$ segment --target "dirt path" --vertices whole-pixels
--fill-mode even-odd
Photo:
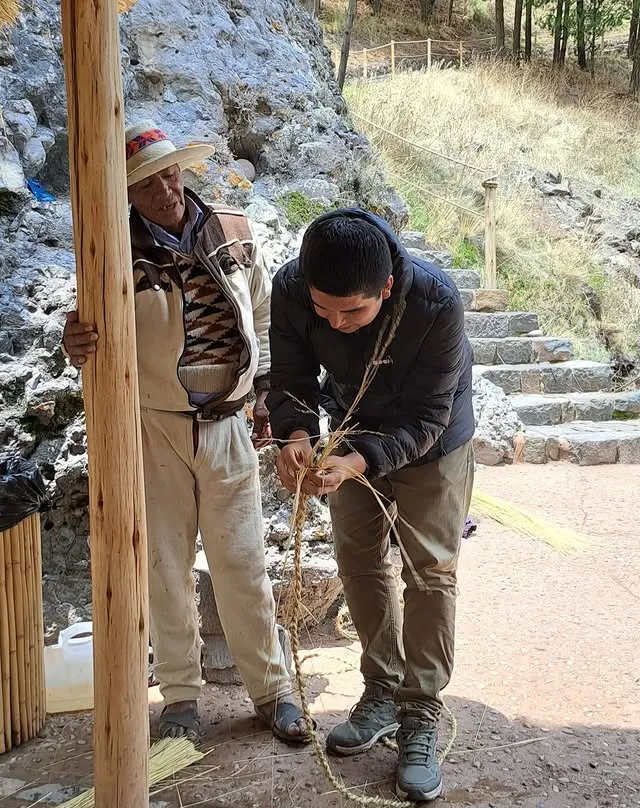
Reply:
[[[447,803],[485,808],[591,808],[640,806],[640,500],[640,467],[587,468],[559,465],[543,467],[526,466],[480,471],[477,487],[591,536],[589,549],[567,558],[537,542],[525,540],[489,521],[480,521],[478,532],[465,542],[461,559],[457,668],[446,698],[458,724],[454,747],[444,767]],[[250,704],[241,688],[207,687],[204,707],[208,724],[206,747],[213,750],[201,765],[186,771],[175,780],[198,777],[153,795],[154,808],[185,808],[189,806],[265,808],[331,808],[348,804],[328,786],[310,750],[293,750],[273,741],[252,717]],[[52,791],[39,805],[53,805],[91,783],[91,715],[51,720],[44,738],[0,759],[0,808],[24,808]],[[322,734],[343,718],[361,689],[356,646],[340,640],[330,626],[309,639],[306,663],[315,712]],[[392,795],[394,754],[381,746],[363,757],[332,761],[334,771],[357,793]],[[441,742],[446,742],[450,728],[443,722]],[[20,788],[21,799],[5,796]]]

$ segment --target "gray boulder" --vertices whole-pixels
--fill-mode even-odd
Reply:
[[[484,378],[474,374],[473,385],[473,406],[476,423],[476,431],[474,439],[474,446],[477,462],[483,465],[499,465],[513,460],[515,437],[525,429],[508,398],[501,388]]]

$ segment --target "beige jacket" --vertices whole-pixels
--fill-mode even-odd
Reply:
[[[243,212],[226,206],[209,207],[190,191],[185,191],[207,213],[199,226],[194,253],[199,262],[212,274],[236,312],[241,336],[244,343],[239,366],[228,381],[228,389],[206,410],[214,415],[240,409],[254,387],[256,391],[267,389],[270,362],[269,347],[269,329],[271,281],[249,222]],[[170,248],[158,246],[136,211],[132,208],[130,222],[136,304],[137,348],[141,407],[149,409],[186,412],[198,410],[178,377],[178,368],[185,345],[185,329],[180,275],[176,266],[176,254]]]

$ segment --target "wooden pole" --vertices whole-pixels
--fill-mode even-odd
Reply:
[[[148,668],[147,555],[134,315],[134,294],[127,206],[123,104],[116,0],[63,0],[61,7],[68,116],[71,186],[80,322],[96,323],[98,336],[97,351],[82,368],[88,446],[94,653],[94,759],[96,808],[145,808],[148,804]]]
[[[462,69],[463,67],[463,62],[464,48],[463,41],[460,41],[459,46],[459,68]]]
[[[368,67],[367,52],[367,48],[363,49],[363,73],[364,79],[368,79]]]
[[[496,227],[496,210],[497,182],[495,178],[486,180],[482,183],[485,193],[485,288],[489,289],[493,289],[497,288],[497,250]]]
[[[427,41],[427,68],[431,70],[432,64],[432,42],[430,38]]]
[[[391,41],[390,45],[391,53],[391,75],[395,75],[396,62],[395,57],[395,41]]]

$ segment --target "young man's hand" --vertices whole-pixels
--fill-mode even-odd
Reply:
[[[294,493],[296,489],[298,473],[302,468],[306,467],[313,452],[310,437],[307,432],[298,430],[290,435],[288,443],[284,445],[277,460],[276,467],[281,483],[289,492]]]
[[[345,481],[366,473],[367,465],[363,456],[356,452],[343,456],[329,456],[320,469],[309,471],[305,478],[302,489],[305,493],[311,496],[320,496],[336,492]]]
[[[253,425],[252,440],[256,450],[264,448],[270,445],[272,441],[272,432],[269,420],[269,412],[266,406],[266,399],[269,391],[262,391],[256,394],[256,401],[253,410]]]
[[[72,364],[78,367],[82,366],[86,361],[88,356],[95,353],[98,336],[95,325],[86,323],[80,323],[77,310],[67,313],[67,318],[63,333],[63,344],[66,352]]]

